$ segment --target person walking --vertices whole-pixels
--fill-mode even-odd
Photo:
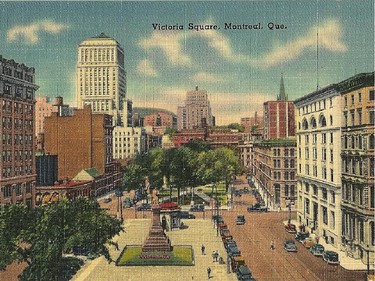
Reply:
[[[202,255],[205,255],[205,247],[202,243],[201,250]]]
[[[211,277],[211,269],[209,266],[207,269],[208,279],[212,278]]]

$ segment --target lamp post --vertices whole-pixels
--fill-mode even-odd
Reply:
[[[122,191],[118,189],[118,190],[115,191],[115,194],[117,198],[117,218],[121,220],[121,222],[123,222],[123,218],[122,205],[122,201],[123,191]]]

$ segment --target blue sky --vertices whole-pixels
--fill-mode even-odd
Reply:
[[[40,88],[36,95],[63,96],[65,101],[73,105],[75,90],[75,70],[78,44],[82,41],[103,32],[117,40],[125,50],[125,68],[127,72],[127,97],[133,100],[133,106],[163,108],[176,112],[178,105],[182,105],[186,92],[197,85],[208,92],[214,114],[219,125],[240,121],[241,117],[253,116],[254,111],[262,112],[262,102],[275,98],[279,91],[281,72],[284,77],[286,92],[291,100],[315,91],[317,84],[321,87],[341,81],[361,72],[370,72],[374,70],[374,9],[372,0],[354,1],[270,1],[235,1],[153,2],[84,2],[0,2],[0,55],[36,68],[36,81]],[[226,22],[237,24],[261,24],[262,30],[231,30],[223,28]],[[184,25],[184,30],[172,31],[154,31],[152,23]],[[221,29],[200,31],[188,30],[188,23],[201,24],[215,24]],[[270,30],[267,26],[269,22],[285,25],[286,29]],[[319,34],[319,57],[317,69],[317,30]]]

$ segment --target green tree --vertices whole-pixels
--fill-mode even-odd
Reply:
[[[1,251],[0,258],[1,269],[4,270],[7,264],[17,260],[26,262],[27,266],[20,276],[20,280],[38,281],[62,280],[65,263],[64,252],[72,251],[74,247],[83,247],[88,251],[109,257],[106,245],[114,235],[119,233],[122,229],[120,221],[109,216],[99,205],[96,201],[85,198],[79,198],[71,201],[62,200],[56,204],[41,206],[31,209],[21,206],[5,206],[0,212],[0,222],[1,232],[0,247]]]

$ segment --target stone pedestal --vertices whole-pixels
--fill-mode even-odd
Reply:
[[[160,208],[158,204],[154,204],[152,208],[152,214],[153,212],[152,221],[152,225],[148,235],[142,247],[142,253],[157,252],[172,252],[173,248],[172,249],[171,243],[169,239],[164,232],[160,222]]]

